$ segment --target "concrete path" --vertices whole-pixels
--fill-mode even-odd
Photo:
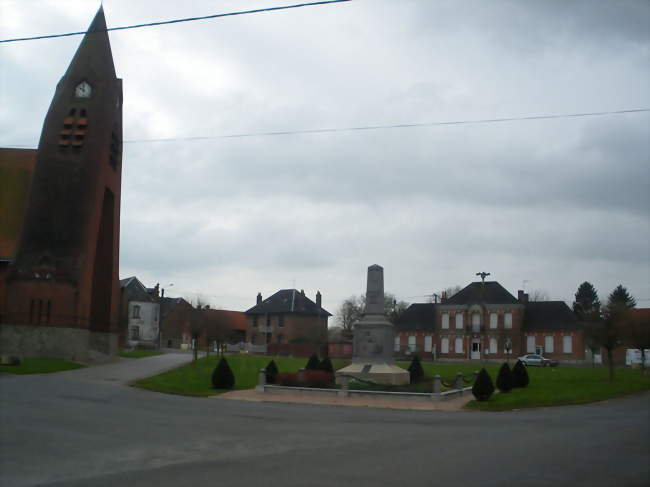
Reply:
[[[473,399],[472,393],[468,393],[464,395],[450,400],[438,402],[424,402],[415,400],[386,398],[374,398],[339,397],[335,396],[329,397],[311,397],[299,394],[289,394],[275,395],[271,393],[258,392],[254,390],[242,390],[225,393],[214,397],[220,399],[240,400],[258,402],[270,402],[303,404],[326,405],[395,409],[433,411],[460,411],[466,403]]]
[[[125,384],[161,373],[192,361],[192,354],[183,352],[166,352],[161,355],[136,359],[117,357],[113,362],[57,373],[56,376],[61,378],[97,382],[105,382],[119,384]]]

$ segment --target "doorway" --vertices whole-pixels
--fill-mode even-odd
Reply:
[[[472,339],[471,347],[471,351],[470,358],[473,360],[480,360],[481,356],[481,340],[479,339]]]

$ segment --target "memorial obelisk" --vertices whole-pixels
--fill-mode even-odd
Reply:
[[[373,265],[368,268],[366,302],[363,318],[354,324],[353,341],[353,364],[337,371],[336,375],[350,376],[372,381],[381,384],[392,384],[396,385],[409,383],[409,372],[394,365],[393,355],[394,339],[394,328],[387,318],[384,311],[384,283],[383,268],[378,265]]]

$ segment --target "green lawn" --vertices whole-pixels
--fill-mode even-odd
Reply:
[[[606,368],[576,368],[559,366],[552,368],[529,367],[530,385],[524,389],[516,389],[506,394],[494,394],[488,402],[471,401],[467,407],[473,409],[498,411],[532,407],[587,403],[636,392],[650,390],[650,377],[641,375],[639,370],[620,369],[616,371],[616,379],[612,384],[608,380],[608,372]],[[161,392],[197,396],[208,396],[225,392],[224,390],[214,390],[211,386],[211,375],[215,368],[219,357],[213,355],[162,374],[139,381],[135,385],[139,387]],[[265,367],[273,357],[280,372],[295,372],[306,365],[308,358],[297,358],[275,357],[238,354],[226,356],[235,376],[235,389],[251,389],[257,384],[259,370]],[[462,372],[467,378],[480,368],[480,364],[440,364],[422,363],[426,377],[431,378],[436,374],[440,375],[445,382],[452,383],[457,373]],[[499,365],[487,365],[486,369],[495,383]],[[343,367],[350,362],[336,359],[333,363],[335,370]],[[409,362],[398,362],[397,365],[407,369]],[[430,392],[425,388],[421,392]]]
[[[211,376],[220,358],[215,355],[209,357],[200,359],[193,363],[185,365],[162,374],[138,381],[134,385],[143,388],[161,392],[197,396],[208,396],[225,392],[225,390],[216,390],[211,387]],[[250,389],[257,385],[259,370],[265,367],[272,358],[275,362],[280,372],[295,372],[307,364],[308,358],[273,357],[241,354],[226,355],[228,362],[235,376],[235,389]],[[342,367],[350,362],[334,360],[332,365],[336,368]]]
[[[632,393],[650,390],[650,375],[642,376],[640,370],[624,369],[615,370],[615,379],[612,383],[608,379],[608,370],[604,368],[575,368],[558,366],[552,368],[528,367],[530,382],[527,388],[517,388],[508,393],[495,394],[486,402],[471,401],[467,406],[468,408],[492,411],[499,411],[526,408],[589,403]],[[492,380],[496,383],[497,369],[489,370]]]
[[[84,367],[83,365],[77,363],[53,359],[24,359],[20,365],[11,366],[7,365],[0,365],[0,373],[25,374],[41,374],[58,372],[60,371],[76,369]]]
[[[158,351],[154,350],[133,350],[131,351],[122,351],[117,354],[121,357],[130,358],[141,358],[153,356],[162,355],[163,352]]]

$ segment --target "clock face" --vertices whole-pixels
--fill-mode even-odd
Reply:
[[[91,92],[92,90],[90,85],[85,81],[82,81],[75,89],[75,96],[78,98],[88,98],[91,96]]]

